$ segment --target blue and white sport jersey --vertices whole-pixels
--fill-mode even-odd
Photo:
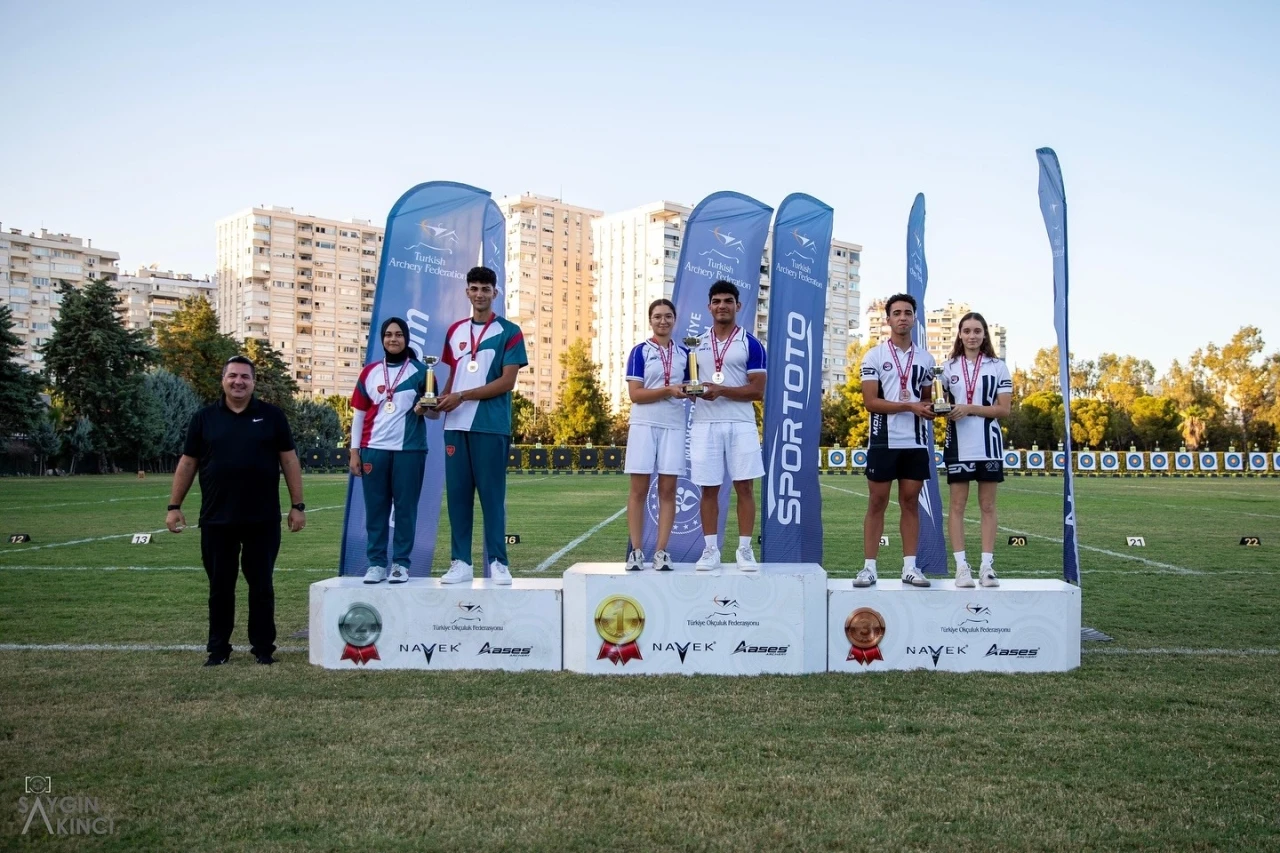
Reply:
[[[478,323],[468,318],[453,324],[446,332],[442,362],[452,370],[450,391],[455,392],[481,387],[501,377],[506,366],[525,367],[528,362],[522,332],[519,326],[495,314],[488,323]],[[511,435],[511,394],[510,392],[492,398],[462,402],[456,409],[445,414],[444,429]],[[470,364],[476,364],[474,372],[467,369]]]
[[[351,447],[359,449],[402,450],[427,450],[427,444],[425,423],[423,418],[413,412],[413,408],[425,390],[425,365],[414,358],[396,365],[387,365],[381,360],[367,364],[361,373],[351,398],[354,415],[352,425]],[[395,412],[387,412],[384,406],[389,399],[394,402]],[[399,379],[392,393],[388,393],[387,380],[395,382],[398,375]]]
[[[1000,394],[1012,394],[1012,384],[1009,370],[1003,361],[984,357],[975,377],[975,365],[962,363],[965,357],[961,356],[946,362],[941,380],[947,399],[953,404],[968,404],[965,371],[967,366],[969,383],[974,383],[973,406],[994,406]],[[944,459],[949,462],[1003,460],[1003,439],[998,419],[970,416],[956,421],[948,421]]]
[[[922,391],[931,386],[935,361],[927,351],[913,344],[907,352],[897,350],[897,362],[890,350],[894,345],[891,340],[886,340],[868,351],[862,362],[860,374],[862,382],[878,382],[876,397],[893,402],[920,402]],[[888,414],[870,413],[869,446],[896,449],[927,448],[926,421],[911,412]],[[911,365],[905,393],[902,389],[899,368],[906,373],[908,361]]]
[[[766,372],[767,355],[764,346],[756,337],[740,327],[735,327],[731,341],[717,341],[716,345],[724,359],[722,366],[724,374],[723,382],[714,383],[715,359],[711,340],[715,330],[709,331],[702,336],[696,350],[696,355],[700,382],[734,386],[746,386],[749,375]],[[752,402],[719,398],[711,401],[700,399],[695,402],[692,422],[744,422],[755,423],[755,414]]]
[[[670,385],[680,385],[686,380],[689,351],[684,346],[671,342],[669,350],[660,347],[649,339],[633,347],[627,360],[626,381],[640,381],[646,389],[663,388],[667,381],[665,361],[670,352]],[[686,421],[684,400],[676,398],[669,398],[650,403],[632,403],[629,423],[636,425],[645,425],[684,430]]]

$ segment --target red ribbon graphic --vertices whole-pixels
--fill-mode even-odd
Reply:
[[[624,665],[630,659],[642,660],[639,648],[636,642],[632,641],[623,645],[612,644],[607,642],[602,645],[597,660],[607,658],[616,665]]]
[[[352,660],[358,665],[362,665],[366,664],[371,660],[381,660],[377,651],[376,646],[372,644],[364,647],[356,647],[349,643],[345,647],[341,656],[340,660]]]
[[[867,665],[876,660],[884,660],[878,646],[868,650],[852,647],[846,660],[855,660],[862,665]]]

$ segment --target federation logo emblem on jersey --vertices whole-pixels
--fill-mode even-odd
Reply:
[[[959,381],[959,377],[957,375],[953,375],[949,378],[952,383],[956,383]]]
[[[468,341],[460,341],[458,344],[459,350],[465,352],[468,347]]]
[[[890,370],[892,366],[890,362],[886,362],[882,364],[882,369],[886,371]]]
[[[450,457],[454,455],[456,450],[455,446],[451,445],[446,445],[445,449],[446,453]]]
[[[381,394],[385,392],[387,386],[383,385],[378,385],[376,389],[377,393]]]
[[[362,467],[365,474],[371,473],[373,469],[373,464],[368,462],[364,462]]]

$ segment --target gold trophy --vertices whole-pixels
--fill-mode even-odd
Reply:
[[[700,339],[695,336],[684,337],[683,342],[690,350],[688,362],[690,380],[682,386],[684,393],[691,397],[699,397],[705,394],[705,387],[700,381],[698,375],[698,364],[696,354],[696,350],[700,343]]]
[[[940,378],[944,370],[943,366],[936,366],[932,368],[933,376],[933,391],[932,410],[936,416],[944,416],[950,413],[953,407],[947,400],[943,391]]]
[[[417,408],[421,410],[434,410],[438,404],[438,398],[436,392],[436,383],[434,371],[434,365],[439,361],[438,357],[432,356],[425,356],[423,360],[426,366],[425,387],[424,393],[418,402]]]

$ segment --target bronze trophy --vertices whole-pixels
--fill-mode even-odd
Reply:
[[[698,364],[696,354],[696,350],[700,343],[700,339],[695,336],[684,337],[683,342],[690,350],[688,364],[690,381],[683,385],[683,392],[690,397],[701,397],[705,392],[705,387],[700,381],[698,375]]]
[[[434,371],[434,365],[439,361],[438,357],[432,356],[425,356],[423,360],[426,366],[425,387],[424,393],[417,403],[418,410],[434,410],[438,404],[438,398],[436,392],[436,383]]]
[[[943,391],[940,378],[944,370],[943,366],[935,366],[932,370],[934,376],[933,381],[933,391],[932,410],[936,416],[945,416],[951,412],[953,408],[952,404],[948,402]]]

